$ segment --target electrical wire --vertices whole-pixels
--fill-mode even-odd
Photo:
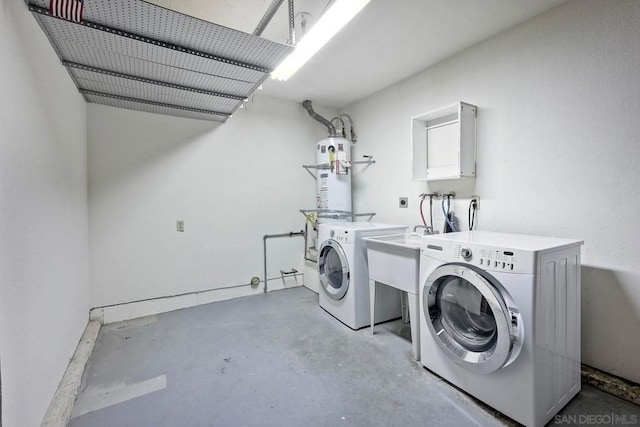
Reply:
[[[475,223],[475,219],[477,207],[477,205],[474,198],[470,202],[468,210],[468,217],[469,231],[472,231],[474,227]]]

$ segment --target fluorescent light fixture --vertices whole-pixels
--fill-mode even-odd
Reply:
[[[290,77],[303,65],[357,14],[371,1],[369,0],[335,0],[328,9],[311,28],[308,33],[304,36],[296,46],[294,51],[280,63],[278,67],[271,73],[271,77],[278,80],[285,81]]]

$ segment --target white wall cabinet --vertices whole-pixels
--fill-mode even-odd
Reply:
[[[413,181],[424,181],[469,178],[475,178],[476,140],[476,123],[477,107],[464,102],[460,102],[428,113],[412,117],[412,145]]]

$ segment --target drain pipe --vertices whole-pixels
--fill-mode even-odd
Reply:
[[[328,120],[315,112],[312,107],[312,103],[310,100],[306,100],[301,104],[307,111],[310,117],[327,127],[329,133],[329,137],[337,137],[336,129],[334,125]]]
[[[268,292],[267,291],[267,247],[266,243],[269,238],[291,237],[298,236],[302,236],[306,237],[306,233],[302,230],[301,231],[269,235],[264,235],[263,238],[264,262],[264,293]]]

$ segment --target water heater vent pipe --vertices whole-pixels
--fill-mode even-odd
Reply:
[[[307,111],[310,117],[324,125],[328,129],[329,133],[329,137],[337,137],[336,129],[334,125],[328,120],[315,112],[312,107],[312,103],[310,100],[306,100],[301,104]]]

